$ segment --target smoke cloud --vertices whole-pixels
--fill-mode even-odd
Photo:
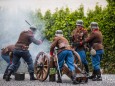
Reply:
[[[19,9],[15,11],[12,11],[7,8],[0,8],[0,49],[7,46],[11,44],[15,44],[16,43],[21,32],[25,30],[29,30],[29,26],[30,27],[25,21],[26,20],[33,26],[37,27],[38,29],[35,35],[35,38],[39,40],[40,39],[43,37],[43,33],[41,32],[45,29],[45,25],[44,21],[40,20],[35,16],[36,17],[32,17],[32,13],[34,13],[30,10],[23,10]],[[49,42],[45,39],[42,44],[38,46],[39,45],[31,44],[29,49],[32,56],[33,60],[34,61],[37,55],[40,51],[43,51],[48,53],[49,51]],[[2,72],[2,74],[5,69],[7,65],[5,61],[1,58],[1,54],[0,57],[0,72]],[[34,24],[36,23],[32,20],[34,20],[38,23]],[[31,19],[34,18],[36,19]]]

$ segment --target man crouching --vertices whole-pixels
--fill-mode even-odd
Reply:
[[[50,55],[53,56],[54,48],[57,47],[58,49],[58,55],[57,53],[58,59],[59,69],[57,71],[58,76],[57,79],[58,77],[57,83],[62,83],[62,81],[61,77],[59,73],[59,71],[62,72],[62,68],[64,64],[64,60],[72,74],[71,78],[73,83],[74,84],[78,84],[78,82],[76,80],[76,76],[74,62],[74,58],[73,53],[68,41],[64,36],[63,38],[63,31],[62,30],[58,30],[55,32],[55,36],[50,48]]]

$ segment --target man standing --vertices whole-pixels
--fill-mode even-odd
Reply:
[[[90,53],[91,51],[91,56],[93,68],[93,71],[92,76],[89,77],[89,79],[92,79],[94,81],[102,81],[101,73],[100,68],[100,62],[102,58],[102,54],[104,53],[103,43],[102,45],[103,41],[103,37],[101,31],[99,31],[98,23],[96,22],[91,22],[90,27],[91,27],[91,31],[92,31],[89,37],[87,38],[85,38],[87,39],[83,42],[79,44],[89,43],[90,45],[91,50]]]
[[[73,84],[77,84],[78,82],[76,80],[75,68],[74,63],[74,57],[71,49],[67,39],[63,37],[63,33],[62,30],[57,30],[55,34],[55,36],[50,48],[50,55],[53,56],[54,48],[57,47],[58,49],[58,60],[59,68],[57,74],[58,72],[58,81],[56,82],[61,83],[62,83],[61,77],[59,73],[59,70],[62,71],[62,68],[64,64],[64,60],[65,62],[68,66],[69,70],[72,72],[72,76],[71,76],[73,83]]]
[[[33,61],[30,54],[29,49],[28,51],[29,46],[32,42],[38,45],[42,43],[42,41],[40,40],[36,40],[34,37],[34,33],[35,33],[37,29],[34,27],[30,27],[30,30],[21,32],[21,33],[17,42],[15,45],[15,48],[13,52],[13,59],[12,64],[8,69],[8,73],[6,77],[6,81],[9,81],[10,79],[10,77],[16,67],[16,65],[19,61],[21,57],[24,59],[28,66],[28,71],[30,75],[30,80],[36,80],[36,78],[34,76],[34,72]]]
[[[7,68],[6,69],[3,76],[3,78],[4,80],[8,72],[8,68],[12,63],[13,55],[13,51],[15,47],[15,45],[10,45],[6,47],[1,49],[2,51],[1,52],[1,56],[8,64]],[[19,61],[16,66],[16,68],[14,72],[16,72],[20,65],[20,61]]]
[[[77,20],[76,25],[76,27],[74,31],[73,29],[72,36],[72,40],[74,43],[78,43],[83,41],[84,39],[85,41],[85,37],[86,38],[88,34],[86,29],[83,28],[83,21],[81,20]],[[80,55],[82,63],[84,66],[86,74],[88,75],[89,73],[88,63],[86,59],[86,54],[85,49],[86,51],[85,47],[86,49],[86,45],[82,45],[78,46],[79,45],[75,46],[77,45],[73,46],[76,52],[78,52],[79,56]]]

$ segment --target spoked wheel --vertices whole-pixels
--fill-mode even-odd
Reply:
[[[41,52],[37,55],[34,65],[34,69],[36,77],[39,81],[43,81],[47,79],[49,72],[49,67],[50,69],[49,63],[49,59],[47,54],[43,52]]]
[[[75,66],[78,66],[81,70],[82,72],[83,68],[83,67],[81,59],[79,55],[76,51],[73,51],[74,57],[75,61],[74,59]]]

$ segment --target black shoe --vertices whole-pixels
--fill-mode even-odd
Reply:
[[[59,74],[57,78],[57,83],[62,83],[62,80]]]
[[[102,79],[100,69],[95,71],[96,76],[93,78],[92,77],[92,81],[102,81]]]
[[[76,74],[75,71],[72,71],[72,77],[71,75],[72,81],[72,83],[75,84],[79,84],[79,83],[76,78]]]
[[[30,73],[30,80],[38,80],[34,77],[34,73],[32,73],[34,72]]]
[[[97,77],[93,77],[92,80],[93,81],[97,81]]]
[[[93,77],[92,81],[102,81],[102,77],[98,77],[98,76],[94,78]]]
[[[60,79],[61,80],[57,80],[57,83],[62,83],[62,80]]]
[[[100,68],[97,72],[97,81],[102,81],[101,73]]]
[[[96,72],[97,71],[93,70],[92,75],[88,77],[88,79],[92,79],[96,77]]]
[[[6,75],[5,76],[4,74],[3,79],[6,79]],[[10,79],[12,79],[11,77]]]
[[[93,79],[95,77],[93,76],[89,76],[88,79]]]
[[[6,74],[4,74],[3,77],[4,80],[6,78]]]
[[[6,81],[10,81],[10,77],[13,72],[12,70],[8,70],[8,73],[5,77]]]
[[[10,76],[7,76],[5,77],[6,81],[10,81]]]
[[[97,81],[102,81],[102,77],[98,78],[97,76]]]
[[[97,75],[97,81],[102,81],[102,79],[101,75]]]
[[[3,78],[4,79],[5,79],[7,74],[8,74],[8,67],[11,65],[8,65],[4,73]]]
[[[38,80],[34,77],[30,78],[31,82],[33,80]]]
[[[62,78],[61,80],[62,72],[61,70],[57,70],[57,83],[62,83]]]

